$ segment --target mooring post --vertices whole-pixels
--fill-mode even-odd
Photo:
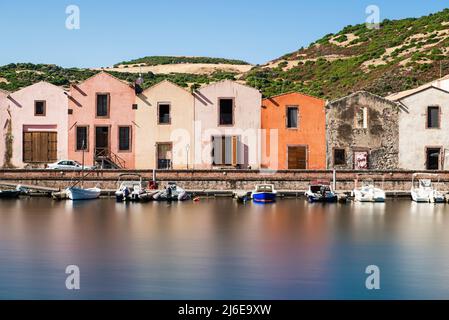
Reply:
[[[336,191],[336,171],[334,168],[333,173],[333,190]]]

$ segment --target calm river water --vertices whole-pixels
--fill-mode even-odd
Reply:
[[[339,204],[329,205],[309,204],[303,200],[282,200],[273,205],[239,204],[229,199],[205,200],[198,202],[175,203],[121,204],[109,199],[87,202],[53,202],[49,199],[34,198],[0,202],[0,299],[63,299],[107,298],[118,299],[282,299],[380,299],[449,298],[449,205],[417,204],[407,200],[389,201],[385,204]],[[369,292],[365,287],[365,267],[376,264],[381,270],[381,290]],[[81,276],[81,290],[69,291],[65,286],[67,265],[79,265]]]

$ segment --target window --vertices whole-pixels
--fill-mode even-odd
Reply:
[[[429,106],[427,112],[427,128],[439,128],[440,126],[440,108],[437,106]]]
[[[88,127],[84,126],[78,126],[80,127],[76,127],[76,150],[79,151],[84,150],[82,149],[87,150],[88,142]]]
[[[346,156],[345,149],[334,149],[334,165],[346,165]]]
[[[429,170],[439,170],[440,168],[440,161],[441,149],[439,148],[427,148],[426,151],[426,169]]]
[[[46,101],[35,101],[35,116],[45,116],[46,114]]]
[[[219,125],[233,125],[233,114],[234,100],[232,99],[219,99]]]
[[[130,149],[130,138],[131,128],[128,126],[122,126],[124,127],[119,127],[119,151],[129,151]]]
[[[157,143],[157,165],[158,169],[163,170],[168,170],[172,168],[172,144],[170,143]]]
[[[287,128],[295,129],[298,128],[298,107],[287,107]]]
[[[358,129],[367,129],[368,127],[368,111],[367,107],[359,107],[361,108],[356,108],[355,119],[355,127]]]
[[[108,117],[109,115],[109,94],[97,94],[97,102],[96,113],[97,117]]]
[[[170,104],[159,104],[158,107],[158,124],[170,124],[171,120],[170,115]]]

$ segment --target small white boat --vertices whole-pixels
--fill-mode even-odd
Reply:
[[[258,186],[257,184],[252,194],[252,198],[254,202],[263,203],[272,203],[276,201],[277,193],[273,184],[259,184]]]
[[[362,202],[385,202],[386,196],[385,191],[381,188],[375,187],[374,180],[372,179],[363,179],[361,187],[357,188],[357,182],[352,194],[355,201]]]
[[[316,202],[326,203],[330,203],[337,202],[338,198],[333,190],[331,185],[329,181],[312,181],[309,186],[308,192],[306,191],[305,195],[311,203]]]
[[[99,188],[89,188],[87,189],[74,187],[70,187],[66,189],[66,191],[67,195],[70,200],[90,200],[99,198],[99,197],[101,193],[101,189]]]
[[[144,194],[145,190],[143,186],[143,181],[141,175],[135,174],[124,174],[120,175],[117,183],[119,187],[115,193],[116,199],[118,201],[139,201],[142,194]],[[133,177],[135,179],[129,179]]]
[[[432,174],[420,174],[418,173],[413,175],[412,182],[411,194],[412,200],[416,202],[435,203],[445,203],[445,198],[444,194],[437,190],[434,186],[430,177],[439,177],[438,175]],[[429,178],[423,178],[419,179],[418,176],[426,176]]]

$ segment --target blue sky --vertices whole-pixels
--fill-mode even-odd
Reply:
[[[242,59],[252,63],[263,63],[304,46],[329,33],[337,32],[346,25],[366,22],[365,8],[372,3],[379,6],[382,19],[393,19],[422,16],[449,7],[449,0],[309,0],[146,0],[94,0],[52,0],[30,1],[21,0],[7,1],[1,0],[0,5],[0,28],[1,32],[0,65],[16,62],[52,63],[67,67],[95,67],[108,66],[121,61],[149,55],[180,55],[221,57]],[[66,15],[65,10],[71,3],[80,7],[80,30],[69,30],[65,28]]]

